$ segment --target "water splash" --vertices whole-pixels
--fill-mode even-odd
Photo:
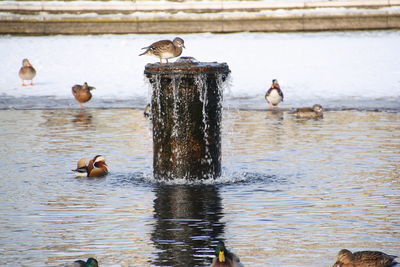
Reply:
[[[168,177],[160,177],[156,178],[149,172],[136,172],[128,175],[122,174],[117,174],[112,184],[119,186],[143,186],[166,185],[185,185],[189,186],[210,185],[224,185],[241,184],[245,185],[250,184],[284,184],[288,183],[288,179],[285,177],[281,177],[271,174],[253,172],[231,171],[225,169],[222,173],[222,175],[216,179],[201,179],[191,180],[183,177],[172,179]]]

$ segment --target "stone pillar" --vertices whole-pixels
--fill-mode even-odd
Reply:
[[[215,178],[221,175],[221,139],[220,135],[221,129],[222,105],[223,90],[222,85],[230,72],[228,65],[224,63],[208,63],[198,62],[194,58],[182,57],[174,63],[165,64],[155,63],[146,65],[144,73],[149,80],[152,87],[152,96],[151,105],[153,129],[153,163],[154,177],[158,179],[174,179],[179,178],[192,179],[200,179]]]

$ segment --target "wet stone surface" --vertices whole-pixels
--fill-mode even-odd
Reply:
[[[221,104],[223,92],[222,85],[230,71],[226,63],[202,63],[192,58],[179,58],[176,63],[162,64],[157,63],[146,65],[145,73],[149,80],[152,87],[152,97],[151,104],[153,128],[153,161],[154,177],[165,179],[183,178],[190,179],[203,179],[219,177],[221,173],[221,115],[222,108]]]

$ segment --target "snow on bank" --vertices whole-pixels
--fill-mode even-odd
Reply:
[[[382,100],[400,107],[400,49],[400,35],[398,31],[372,32],[322,33],[248,33],[226,34],[186,34],[180,35],[185,41],[186,49],[181,56],[192,56],[203,62],[227,62],[232,72],[230,89],[225,92],[225,98],[234,99],[237,106],[264,107],[263,96],[273,78],[278,79],[284,91],[285,97],[284,108],[317,102],[334,104],[349,101],[371,101]],[[138,56],[142,48],[160,39],[172,39],[175,35],[102,35],[98,36],[46,36],[36,37],[0,36],[0,57],[4,63],[0,65],[0,102],[7,102],[10,96],[18,99],[48,96],[58,99],[71,99],[71,88],[74,84],[87,82],[97,88],[94,92],[94,99],[112,101],[139,100],[145,102],[148,97],[148,86],[144,79],[143,72],[145,64],[158,61],[155,57]],[[23,58],[29,58],[38,73],[33,87],[22,87],[17,73]]]

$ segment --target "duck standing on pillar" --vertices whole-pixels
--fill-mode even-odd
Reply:
[[[182,54],[182,48],[185,48],[184,44],[184,40],[178,37],[176,37],[173,41],[167,40],[161,40],[154,43],[147,47],[141,48],[147,50],[138,56],[145,55],[150,55],[158,57],[160,60],[160,64],[162,64],[162,59],[166,59],[166,63],[169,63],[167,59],[178,57]]]
[[[265,97],[266,101],[270,104],[270,107],[274,109],[277,108],[279,103],[283,101],[284,98],[283,93],[281,89],[277,80],[273,78],[272,83],[272,84],[269,90],[266,92]]]
[[[36,75],[36,71],[31,64],[28,59],[23,59],[22,66],[19,71],[19,77],[21,78],[22,82],[22,86],[26,86],[25,82],[23,81],[28,80],[32,81],[31,82],[30,85],[33,85],[33,79]]]

